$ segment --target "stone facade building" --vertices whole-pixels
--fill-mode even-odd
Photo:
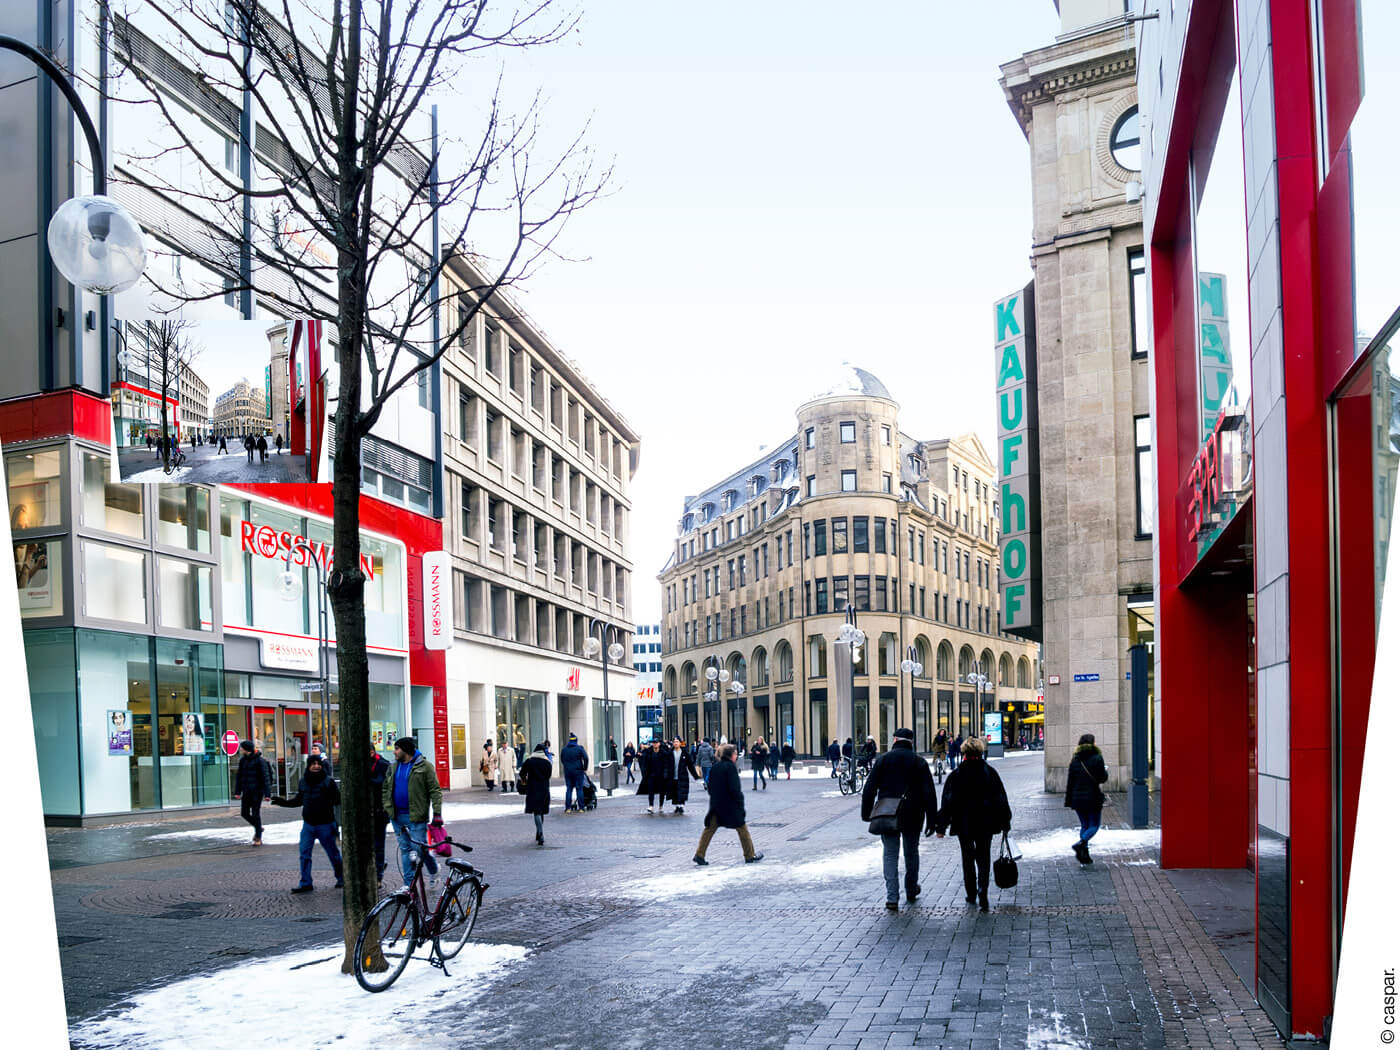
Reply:
[[[216,398],[212,425],[215,436],[238,437],[248,434],[263,434],[268,430],[270,422],[267,415],[263,390],[241,378],[228,390]]]
[[[628,554],[629,484],[639,462],[639,438],[624,418],[532,322],[498,293],[450,345],[442,362],[446,512],[442,539],[453,563],[455,644],[447,655],[447,718],[452,736],[453,784],[481,782],[477,761],[484,741],[507,739],[529,750],[547,738],[557,752],[573,731],[596,763],[605,760],[608,735],[621,742],[637,737],[635,671],[632,665],[632,565]],[[448,265],[450,307],[441,316],[444,339],[463,327],[473,289],[485,283],[465,260],[454,257]],[[610,659],[606,682],[600,659],[587,646],[590,637],[622,651]]]
[[[832,645],[851,606],[869,639],[856,666],[854,728],[887,749],[898,726],[912,727],[921,751],[939,726],[980,733],[979,709],[1004,711],[1013,721],[1029,712],[1038,675],[1035,646],[999,633],[997,601],[997,508],[993,466],[976,436],[920,442],[900,432],[897,403],[876,376],[848,365],[834,383],[798,408],[795,436],[685,502],[673,554],[659,577],[663,590],[663,653],[666,732],[689,738],[791,740],[800,754],[822,755],[839,725]],[[721,699],[705,700],[705,671],[710,665],[730,672]],[[980,670],[990,681],[981,697],[966,677]],[[923,666],[914,677],[900,671],[906,658]]]
[[[1045,697],[1045,782],[1048,791],[1062,790],[1074,745],[1082,732],[1093,732],[1105,753],[1113,787],[1124,786],[1130,775],[1131,681],[1127,678],[1130,644],[1153,641],[1153,507],[1149,350],[1139,174],[1141,168],[1134,32],[1118,0],[1085,0],[1060,7],[1062,32],[1054,43],[1003,65],[1001,81],[1008,103],[1030,144],[1033,215],[1032,248],[1037,346]]]

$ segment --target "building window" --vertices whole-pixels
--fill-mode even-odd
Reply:
[[[886,552],[886,519],[882,518],[874,518],[874,552],[878,554],[882,554]]]
[[[815,475],[809,475],[806,479],[806,497],[812,497],[815,495]]]
[[[856,438],[855,433],[855,423],[852,421],[842,421],[839,426],[840,443],[844,444],[851,443],[855,443]]]
[[[820,520],[813,523],[813,552],[814,556],[823,556],[827,554],[826,531],[826,524],[825,520]]]
[[[1131,359],[1146,359],[1151,344],[1147,318],[1147,287],[1145,269],[1145,253],[1143,248],[1132,248],[1128,252],[1129,291],[1131,331]]]
[[[1139,111],[1137,106],[1133,106],[1122,115],[1115,124],[1110,135],[1110,151],[1115,162],[1128,171],[1137,172],[1141,170],[1141,143],[1139,129]]]
[[[887,605],[887,579],[883,576],[877,576],[875,579],[875,598],[874,611],[886,611]]]
[[[881,440],[883,445],[887,446],[891,445],[892,437],[891,427],[888,425],[881,425]]]
[[[1136,526],[1138,539],[1152,536],[1152,518],[1154,478],[1151,441],[1152,437],[1150,416],[1134,416],[1136,463]]]
[[[892,474],[888,473],[882,473],[882,491],[887,494],[892,494]]]
[[[849,577],[841,576],[833,578],[833,603],[834,611],[840,612],[845,610],[849,603],[849,588],[850,584]]]
[[[869,553],[869,519],[865,517],[854,517],[852,521],[852,553]]]
[[[832,519],[832,554],[844,554],[849,552],[847,518]]]
[[[856,491],[856,471],[852,470],[843,470],[841,473],[841,491],[846,492],[852,492]]]
[[[828,603],[828,578],[819,578],[815,580],[815,614],[823,614],[829,612]]]
[[[815,428],[807,428],[805,432],[805,447],[808,449],[815,449]]]
[[[854,579],[854,608],[859,611],[870,611],[870,575],[857,575]]]

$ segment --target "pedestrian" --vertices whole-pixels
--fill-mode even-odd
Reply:
[[[796,757],[795,747],[789,742],[785,741],[781,746],[780,755],[785,772],[787,781],[791,779],[791,769]]]
[[[623,752],[623,762],[626,772],[626,778],[625,783],[631,783],[635,780],[634,775],[633,765],[636,759],[637,753],[633,744],[629,741],[625,746]]]
[[[948,735],[946,729],[940,728],[936,734],[931,746],[932,756],[936,762],[941,761],[946,761],[948,755],[949,743]]]
[[[325,766],[328,775],[333,776],[333,763],[330,757],[324,750],[320,741],[313,741],[310,746],[310,753],[321,758]]]
[[[267,459],[268,443],[265,435],[259,435],[256,442],[256,446],[260,456],[260,463],[266,463]]]
[[[385,844],[389,815],[381,803],[375,806],[372,827],[377,882],[382,883],[384,873],[386,869]],[[371,798],[382,800],[384,784],[390,773],[391,766],[387,759],[379,753],[372,742],[369,775]]]
[[[590,762],[587,752],[578,741],[576,734],[570,732],[567,743],[560,753],[561,766],[565,780],[565,811],[582,812],[583,789],[587,781],[587,772]]]
[[[897,830],[893,833],[881,834],[887,911],[899,911],[899,856],[902,842],[905,865],[904,885],[907,902],[912,903],[919,895],[919,833],[933,835],[938,811],[936,790],[928,764],[914,750],[912,729],[900,728],[895,731],[893,747],[875,762],[862,794],[861,819],[868,822],[878,800],[899,799],[895,819]]]
[[[308,759],[306,772],[296,795],[290,799],[273,797],[273,805],[288,807],[301,806],[303,823],[299,841],[300,863],[300,882],[290,891],[294,894],[310,892],[314,889],[311,871],[313,844],[320,842],[335,873],[337,889],[343,886],[343,865],[336,841],[335,807],[340,803],[340,792],[337,784],[327,771],[320,755],[314,753]]]
[[[716,761],[716,753],[708,737],[702,739],[697,748],[696,754],[697,764],[701,772],[703,785],[708,791],[708,779],[711,771]]]
[[[255,449],[255,444],[250,434],[244,437],[244,445],[249,464],[253,463],[253,457]]]
[[[234,799],[241,799],[241,817],[255,829],[251,845],[262,846],[262,825],[260,811],[263,800],[272,796],[273,790],[271,767],[251,740],[242,740],[239,746],[239,763],[235,774]]]
[[[962,755],[962,746],[964,739],[960,730],[950,743],[948,753],[950,769],[956,767],[960,764]]]
[[[700,779],[700,775],[693,762],[693,758],[679,736],[674,739],[671,752],[668,756],[663,753],[663,757],[668,757],[672,765],[672,778],[670,783],[671,799],[674,805],[674,814],[683,814],[688,797],[691,779]]]
[[[836,778],[838,766],[841,760],[842,752],[841,747],[837,741],[833,739],[827,748],[826,752],[826,756],[831,768],[830,775],[832,778]]]
[[[860,757],[860,763],[868,772],[878,753],[878,749],[873,736],[867,736],[866,740],[861,750]]]
[[[283,445],[283,438],[280,432],[275,436],[276,454],[280,456]]]
[[[751,744],[749,748],[749,754],[753,776],[753,789],[758,790],[761,783],[764,790],[766,790],[767,782],[765,774],[767,763],[768,750],[761,737]]]
[[[533,754],[519,768],[519,787],[526,795],[524,811],[533,815],[536,832],[535,838],[537,845],[543,845],[544,817],[548,814],[550,805],[550,783],[552,775],[552,763],[546,755],[546,743],[536,744]]]
[[[228,454],[227,443],[227,439],[225,435],[220,435],[218,441],[218,446],[216,455],[223,454]]]
[[[394,742],[395,763],[384,784],[382,800],[385,811],[391,817],[398,842],[402,875],[406,886],[411,882],[413,874],[410,853],[417,843],[426,843],[430,808],[434,823],[440,823],[442,815],[442,791],[434,768],[418,749],[416,739],[405,735]],[[435,881],[438,870],[432,851],[418,846],[428,871],[429,879]]]
[[[730,828],[737,831],[745,863],[761,862],[765,854],[756,851],[747,827],[740,774],[735,761],[737,749],[733,744],[721,745],[718,761],[712,770],[709,782],[709,806],[705,819],[705,825],[693,861],[700,866],[709,865],[705,855],[716,830],[720,827]]]
[[[637,795],[646,794],[648,798],[648,815],[654,812],[658,796],[663,810],[669,791],[667,783],[668,775],[671,765],[667,756],[660,751],[660,738],[653,738],[650,748],[643,750],[639,758],[641,777],[637,791]]]
[[[517,756],[515,751],[511,746],[503,746],[497,748],[493,759],[494,767],[497,777],[500,782],[503,793],[515,790],[517,778]]]
[[[778,777],[778,771],[781,764],[781,750],[776,739],[773,742],[768,748],[768,764],[769,780],[776,781]]]
[[[152,450],[153,446],[153,441],[151,435],[148,433],[145,438],[145,442],[148,452]]]
[[[616,764],[619,758],[618,749],[614,738],[610,735],[607,741],[607,746],[608,760]]]
[[[848,737],[842,746],[841,751],[843,758],[847,764],[854,768],[854,750],[852,737]]]
[[[489,739],[484,742],[482,755],[479,764],[479,770],[485,781],[488,792],[494,791],[494,764],[493,741]]]
[[[1101,826],[1104,795],[1100,785],[1106,782],[1109,776],[1101,750],[1096,746],[1094,733],[1081,734],[1069,766],[1064,806],[1074,809],[1080,820],[1080,835],[1072,848],[1080,863],[1086,866],[1093,863],[1089,853],[1089,842]]]
[[[996,835],[1009,831],[1012,817],[1004,786],[998,774],[985,760],[986,746],[981,738],[969,736],[962,744],[963,761],[949,776],[943,790],[943,799],[934,827],[940,838],[949,830],[958,837],[967,903],[978,903],[980,911],[988,911],[988,889],[991,864],[990,845]]]

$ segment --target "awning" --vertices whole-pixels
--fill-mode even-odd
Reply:
[[[1021,725],[1026,725],[1043,724],[1045,720],[1043,713],[1042,715],[1032,715],[1018,720]]]

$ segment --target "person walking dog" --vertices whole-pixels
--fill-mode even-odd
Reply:
[[[902,842],[905,862],[905,890],[907,902],[912,903],[919,895],[919,833],[933,835],[938,811],[936,788],[928,765],[914,750],[912,729],[900,728],[895,731],[892,748],[876,760],[862,794],[861,819],[870,822],[877,803],[896,800],[897,807],[892,821],[883,821],[892,829],[879,831],[883,847],[883,867],[887,910],[899,911],[899,855]]]
[[[550,783],[553,771],[552,764],[546,754],[546,743],[536,744],[533,754],[520,766],[518,788],[526,794],[524,812],[533,815],[536,831],[535,840],[538,846],[544,844],[544,817],[548,814],[550,806]]]
[[[300,864],[300,882],[290,892],[296,895],[314,890],[311,870],[314,843],[320,842],[334,870],[337,888],[343,887],[343,865],[336,841],[335,807],[341,802],[338,784],[328,774],[320,756],[313,754],[308,758],[307,769],[296,795],[290,799],[273,797],[273,805],[302,808],[303,824],[299,842]]]
[[[1080,835],[1072,848],[1081,865],[1093,864],[1089,852],[1089,842],[1101,826],[1105,798],[1100,786],[1107,781],[1109,776],[1102,753],[1096,745],[1094,734],[1086,733],[1081,735],[1069,766],[1064,806],[1074,809],[1080,820]]]
[[[963,761],[950,773],[944,786],[942,803],[934,828],[940,838],[948,829],[959,838],[967,903],[978,903],[981,912],[989,911],[988,892],[991,865],[990,846],[994,836],[1010,830],[1012,815],[1004,786],[997,772],[985,761],[986,745],[980,737],[969,737],[962,745]]]
[[[698,865],[707,865],[706,852],[716,830],[721,827],[736,829],[746,863],[754,863],[763,860],[764,854],[756,851],[747,827],[740,773],[735,762],[737,750],[733,744],[721,745],[718,762],[711,771],[709,782],[709,806],[705,819],[705,825],[693,861]]]

